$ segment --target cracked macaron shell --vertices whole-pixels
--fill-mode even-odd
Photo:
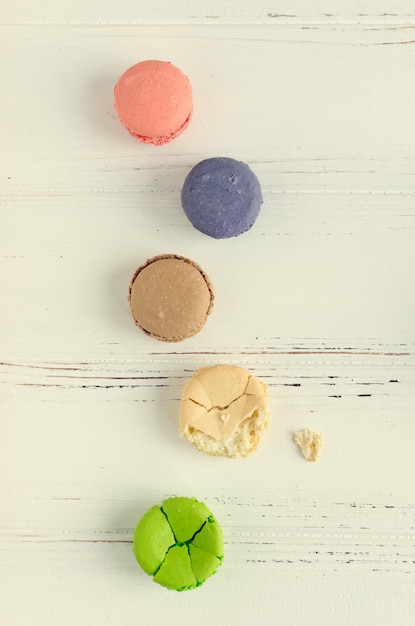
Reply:
[[[222,532],[219,524],[206,505],[193,498],[183,497],[165,499],[161,506],[155,505],[146,512],[138,523],[134,536],[133,549],[136,559],[146,573],[153,576],[153,580],[162,586],[180,591],[191,589],[199,586],[209,577],[215,573],[223,558],[223,545]]]
[[[180,412],[180,432],[185,434],[188,428],[193,428],[198,430],[218,441],[235,432],[238,428],[253,412],[258,410],[268,412],[268,396],[266,386],[246,369],[237,366],[226,364],[220,364],[199,369],[195,374],[185,385],[183,391]]]

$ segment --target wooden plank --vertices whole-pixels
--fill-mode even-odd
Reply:
[[[14,358],[96,360],[138,358],[143,354],[248,352],[306,350],[332,350],[414,353],[414,205],[410,195],[346,194],[313,194],[285,195],[266,193],[261,216],[251,232],[231,241],[212,241],[191,228],[180,207],[179,191],[168,193],[155,193],[45,196],[14,202],[2,210],[9,228],[2,231],[2,322],[3,360]],[[199,262],[212,280],[217,300],[202,332],[181,344],[165,344],[145,336],[134,326],[127,301],[128,286],[134,270],[147,258],[165,252],[181,253]]]
[[[415,70],[410,37],[405,29],[373,31],[362,27],[320,27],[315,30],[302,30],[296,27],[173,27],[169,29],[138,27],[97,27],[92,38],[88,27],[2,27],[3,48],[13,63],[2,67],[3,95],[3,148],[7,158],[0,183],[3,193],[54,194],[82,191],[120,191],[177,189],[190,167],[204,157],[223,153],[253,164],[266,190],[281,191],[313,191],[414,192],[414,121],[415,97],[411,82]],[[120,74],[130,65],[142,59],[161,56],[178,64],[191,78],[195,96],[195,114],[190,128],[177,140],[162,148],[138,144],[120,125],[113,107],[113,87]],[[33,47],[37,52],[28,58],[27,50]],[[26,104],[30,93],[30,116]]]
[[[134,0],[120,0],[116,3],[105,0],[92,0],[86,3],[81,0],[74,0],[69,4],[61,6],[52,0],[44,0],[34,3],[29,0],[2,0],[2,10],[1,18],[4,23],[87,23],[93,25],[100,23],[151,24],[204,23],[212,24],[223,23],[292,23],[296,24],[309,23],[353,23],[412,24],[415,16],[414,7],[406,0],[365,0],[364,4],[358,0],[315,0],[311,3],[306,0],[281,0],[277,2],[270,0],[231,0],[225,3],[218,0],[207,0],[202,3],[186,0],[174,3],[162,0],[156,4],[147,0],[141,0],[138,6]]]

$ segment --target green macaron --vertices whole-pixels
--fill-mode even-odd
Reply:
[[[160,506],[154,505],[141,518],[136,528],[133,543],[133,552],[139,564],[146,573],[152,576],[154,581],[167,588],[182,591],[198,587],[208,578],[216,572],[223,559],[223,543],[221,527],[207,506],[194,498],[184,497],[174,497],[165,500]]]

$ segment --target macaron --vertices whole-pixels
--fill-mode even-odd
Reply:
[[[267,386],[246,369],[230,364],[220,364],[199,369],[186,383],[183,390],[180,408],[180,434],[201,451],[216,456],[235,458],[245,457],[257,448],[265,431],[269,424],[269,406]]]
[[[204,160],[195,165],[185,178],[181,194],[182,207],[187,217],[193,226],[203,233],[217,239],[234,237],[250,229],[258,217],[263,201],[261,186],[257,177],[246,163],[227,157],[212,157]]]
[[[189,125],[193,111],[192,89],[189,80],[185,74],[170,62],[155,60],[148,60],[136,64],[125,71],[119,79],[114,90],[114,106],[120,120],[130,134],[143,142],[161,146],[171,141],[180,135]]]
[[[129,287],[129,299],[131,312],[136,325],[148,335],[161,341],[170,342],[178,342],[186,339],[198,333],[202,328],[213,307],[214,297],[213,287],[207,275],[197,263],[183,256],[172,254],[163,254],[149,259],[135,271]]]
[[[182,497],[174,497],[165,500],[161,505],[155,505],[148,510],[139,521],[134,534],[133,549],[136,560],[145,572],[151,576],[155,582],[169,589],[180,591],[193,589],[200,586],[217,571],[223,560],[223,541],[221,527],[207,506],[194,498]]]

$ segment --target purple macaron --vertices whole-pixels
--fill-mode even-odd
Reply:
[[[185,179],[182,190],[182,206],[187,217],[194,227],[205,234],[217,239],[226,238],[237,236],[251,228],[259,214],[263,200],[260,184],[256,176],[246,163],[228,157],[214,157],[202,161],[193,167]]]

